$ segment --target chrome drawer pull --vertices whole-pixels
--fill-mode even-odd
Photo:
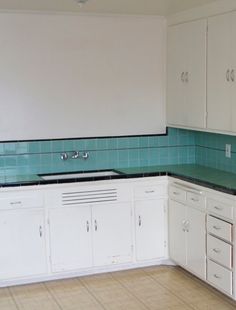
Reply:
[[[222,252],[220,251],[222,250],[214,248],[213,251],[218,254]]]
[[[180,193],[178,192],[173,192],[174,195],[180,195]]]
[[[215,274],[214,273],[214,277],[217,279],[221,279],[221,277],[219,275]]]
[[[140,228],[142,224],[142,220],[140,215],[138,218],[138,224]]]
[[[99,230],[98,229],[97,220],[95,220],[94,223],[95,227],[95,231]]]
[[[195,198],[191,198],[192,201],[195,202],[199,202],[199,199]]]
[[[87,221],[86,224],[86,229],[88,233],[90,229],[89,225],[89,221]]]
[[[39,229],[39,235],[41,239],[42,237],[42,226],[40,224]]]
[[[224,209],[222,207],[214,206],[214,210],[215,209],[219,211],[222,211]]]
[[[215,226],[212,227],[216,230],[221,230],[221,227],[213,225]]]
[[[15,202],[10,202],[11,205],[18,205],[22,203],[21,201],[13,201]]]
[[[151,191],[145,191],[146,194],[155,193],[155,191],[153,190],[149,190]]]
[[[230,72],[229,68],[226,72],[226,79],[229,83],[230,81]]]

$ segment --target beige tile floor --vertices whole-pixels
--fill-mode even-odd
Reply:
[[[0,289],[0,310],[100,310],[104,309],[109,310],[141,310],[145,309],[158,310],[236,310],[236,304],[234,302],[181,269],[177,267],[170,267],[163,266],[159,267],[152,267],[126,271],[84,277],[29,285],[18,286]]]

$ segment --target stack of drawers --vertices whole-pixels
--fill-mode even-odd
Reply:
[[[209,198],[207,201],[208,216],[207,217],[207,261],[208,265],[207,272],[207,280],[212,284],[229,295],[233,295],[233,240],[233,206],[224,202],[220,202]]]

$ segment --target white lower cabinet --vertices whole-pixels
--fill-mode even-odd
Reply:
[[[49,231],[50,237],[50,243],[51,255],[50,253],[51,267],[53,272],[57,272],[75,270],[81,268],[87,268],[92,266],[92,249],[91,226],[91,208],[86,205],[86,206],[60,208],[54,208],[49,210],[49,221],[50,227]]]
[[[51,261],[52,271],[57,272],[88,268],[94,266],[103,266],[128,262],[132,261],[131,206],[129,203],[109,204],[90,205],[69,207],[51,209],[49,212]]]
[[[22,278],[34,276],[47,273],[46,254],[44,215],[44,210],[34,209],[23,209],[17,210],[0,210],[0,243],[1,247],[0,256],[0,279]]]
[[[170,258],[196,275],[203,279],[206,279],[206,245],[205,212],[201,208],[201,206],[196,207],[189,204],[196,204],[196,205],[204,203],[201,195],[186,191],[186,195],[180,198],[187,197],[185,203],[176,201],[171,199],[169,201],[169,246]],[[178,187],[175,191],[172,186],[171,191],[173,193],[178,193]],[[191,198],[188,204],[188,197],[192,197]],[[179,197],[179,195],[175,196]]]
[[[102,266],[114,264],[127,263],[132,261],[132,237],[131,214],[131,203],[126,203],[112,204],[108,203],[110,204],[102,205],[92,206],[92,215],[93,237],[93,260],[94,266]]]
[[[139,261],[150,260],[165,257],[165,199],[156,199],[154,200],[135,201],[135,224],[136,246],[136,259]]]

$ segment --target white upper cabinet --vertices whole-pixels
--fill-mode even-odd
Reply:
[[[206,128],[206,45],[207,23],[206,19],[192,22],[169,27],[168,34],[168,76],[167,99],[167,119],[168,125],[196,128]]]
[[[235,16],[235,14],[230,13],[209,18],[208,23],[208,76],[207,80],[208,90],[208,114],[207,127],[212,130],[227,131],[232,131],[232,117],[233,83],[234,75],[233,48],[233,41],[235,41],[235,37],[233,27]]]

